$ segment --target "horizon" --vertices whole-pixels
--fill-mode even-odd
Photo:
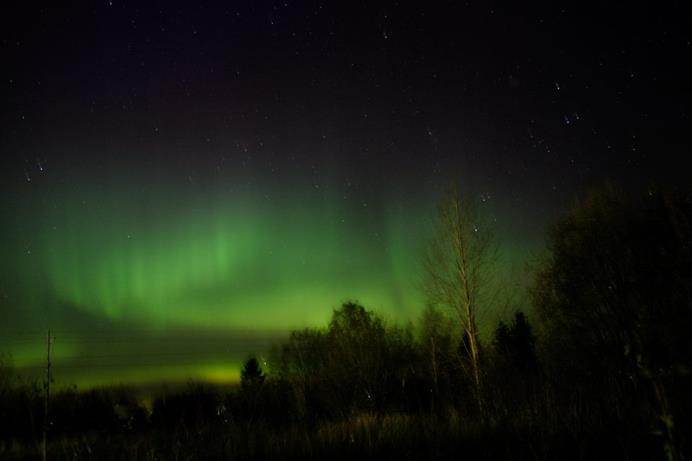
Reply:
[[[45,361],[45,335],[49,328],[55,333],[55,378],[82,386],[122,379],[134,382],[156,379],[233,379],[246,356],[265,353],[271,342],[294,329],[323,326],[340,303],[353,298],[393,323],[415,322],[427,303],[419,288],[421,256],[431,236],[441,192],[450,181],[475,202],[496,234],[500,258],[498,268],[511,308],[494,308],[480,322],[486,333],[515,307],[529,312],[526,265],[545,253],[546,229],[591,189],[611,181],[628,190],[643,190],[654,183],[671,189],[688,187],[687,171],[678,164],[689,152],[689,68],[690,36],[673,10],[649,10],[605,7],[596,14],[580,5],[560,10],[539,5],[402,5],[257,3],[138,5],[113,0],[91,5],[15,5],[2,21],[0,46],[7,57],[0,89],[3,102],[0,177],[0,353],[11,353],[15,369],[39,376]]]

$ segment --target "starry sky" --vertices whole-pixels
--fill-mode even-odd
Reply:
[[[69,4],[22,2],[7,7],[1,22],[0,251],[0,351],[11,354],[14,367],[26,376],[38,375],[44,362],[46,329],[53,330],[55,382],[86,387],[102,384],[194,379],[225,381],[237,379],[239,363],[251,354],[261,355],[292,328],[324,325],[340,302],[355,298],[393,323],[414,320],[425,305],[418,286],[421,253],[430,234],[439,192],[452,180],[477,201],[494,227],[500,250],[501,273],[513,287],[525,279],[525,263],[541,252],[546,228],[590,188],[611,180],[626,187],[687,187],[692,89],[692,24],[682,2],[626,4],[459,2],[321,2],[317,1],[137,2],[109,0]]]

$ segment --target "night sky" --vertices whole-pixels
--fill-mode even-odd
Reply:
[[[415,320],[425,304],[418,288],[420,256],[430,232],[439,193],[451,179],[478,201],[494,226],[500,250],[501,273],[515,286],[524,279],[524,264],[541,252],[546,226],[567,210],[584,192],[609,180],[628,188],[688,187],[692,88],[692,24],[682,3],[526,6],[523,2],[441,2],[432,7],[420,2],[229,2],[211,4],[109,1],[74,4],[27,2],[4,8],[1,21],[0,252],[0,351],[11,353],[15,369],[30,377],[41,372],[47,328],[55,333],[54,376],[61,385],[196,379],[237,380],[239,363],[250,354],[262,354],[292,328],[326,325],[332,310],[348,299],[356,299],[394,323]]]

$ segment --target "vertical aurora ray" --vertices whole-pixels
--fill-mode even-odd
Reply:
[[[360,191],[335,175],[317,188],[311,182],[286,178],[272,183],[257,180],[251,185],[218,178],[204,187],[188,183],[178,187],[166,178],[148,182],[136,177],[126,182],[78,180],[79,189],[48,183],[24,204],[29,213],[17,217],[3,270],[16,282],[3,286],[9,295],[4,300],[14,318],[8,323],[32,334],[30,341],[20,336],[19,345],[9,343],[19,369],[39,369],[42,358],[41,332],[50,327],[61,334],[57,352],[63,367],[58,373],[62,383],[101,384],[115,381],[237,377],[237,366],[248,353],[265,353],[272,342],[294,328],[325,325],[333,309],[346,299],[356,299],[394,323],[415,319],[424,304],[419,288],[419,258],[430,232],[436,194],[430,190],[411,190],[401,186]],[[523,259],[516,243],[508,259]],[[237,340],[237,331],[250,332],[246,340]],[[95,354],[106,361],[88,358]]]
[[[91,196],[89,202],[68,198],[62,199],[61,214],[49,211],[44,229],[39,235],[41,254],[50,290],[60,300],[113,319],[129,318],[161,326],[175,324],[220,325],[251,327],[288,327],[324,322],[333,306],[352,296],[397,316],[413,308],[418,300],[405,300],[398,287],[410,285],[415,272],[402,244],[407,232],[420,232],[415,228],[399,227],[398,217],[385,215],[375,220],[361,203],[351,203],[336,193],[314,194],[298,187],[287,187],[285,195],[271,198],[245,190],[231,194],[215,191],[199,203],[177,194],[165,202],[145,203],[114,190]]]

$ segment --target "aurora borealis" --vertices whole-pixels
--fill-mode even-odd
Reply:
[[[83,383],[117,380],[183,379],[190,373],[204,379],[226,379],[237,374],[237,363],[250,353],[264,353],[291,328],[324,325],[334,307],[344,300],[357,298],[397,323],[415,319],[423,303],[418,285],[419,259],[434,213],[434,192],[422,190],[426,195],[416,198],[373,196],[366,202],[334,183],[316,187],[312,184],[255,185],[254,190],[217,177],[215,187],[201,191],[187,181],[182,192],[163,183],[145,185],[129,179],[126,186],[89,184],[89,200],[82,200],[72,192],[53,192],[48,204],[32,203],[33,215],[17,221],[7,249],[15,264],[6,268],[5,296],[15,302],[10,311],[12,330],[6,328],[3,334],[20,347],[13,350],[14,361],[20,366],[39,367],[43,358],[42,332],[49,328],[57,335],[55,369]],[[46,172],[25,187],[40,189],[51,186]],[[283,191],[270,199],[266,194],[273,190]],[[84,377],[82,368],[90,368],[90,379]],[[509,263],[521,263],[521,254]],[[138,363],[150,371],[143,375]]]
[[[357,287],[366,294],[381,291],[369,285],[373,276],[379,281],[404,276],[394,270],[411,264],[396,243],[402,237],[394,215],[379,226],[382,238],[370,230],[358,232],[368,218],[342,205],[343,200],[303,197],[276,198],[270,202],[241,191],[231,194],[206,197],[205,203],[181,204],[185,197],[176,197],[172,206],[161,200],[143,207],[120,196],[115,199],[124,210],[77,210],[60,219],[61,228],[48,232],[40,251],[48,257],[42,263],[47,269],[52,291],[59,297],[81,306],[92,306],[110,318],[133,317],[151,322],[164,321],[208,325],[210,321],[248,326],[275,327],[310,318],[310,311],[301,310],[306,290],[324,302],[322,291],[341,298]],[[236,304],[253,306],[250,320],[247,311],[231,308]],[[203,305],[203,315],[186,306]],[[285,305],[284,313],[271,307],[278,302]],[[80,233],[90,236],[85,239],[75,238]]]
[[[657,182],[684,184],[686,173],[672,162],[690,148],[684,131],[690,120],[681,99],[690,73],[676,58],[691,56],[689,31],[675,22],[651,22],[648,11],[630,11],[632,21],[618,21],[618,11],[606,8],[595,23],[582,11],[478,5],[421,8],[393,3],[333,5],[274,2],[192,5],[172,3],[143,6],[115,0],[87,6],[21,6],[3,19],[1,179],[0,352],[10,352],[14,368],[30,377],[41,373],[48,327],[55,333],[55,377],[60,386],[195,379],[225,380],[237,378],[238,363],[250,354],[262,354],[292,328],[324,325],[334,307],[355,298],[393,323],[414,320],[426,304],[418,288],[419,256],[429,235],[439,192],[451,177],[478,201],[494,226],[501,251],[498,271],[511,287],[522,286],[526,261],[540,252],[546,226],[588,188],[607,179],[635,185]]]

